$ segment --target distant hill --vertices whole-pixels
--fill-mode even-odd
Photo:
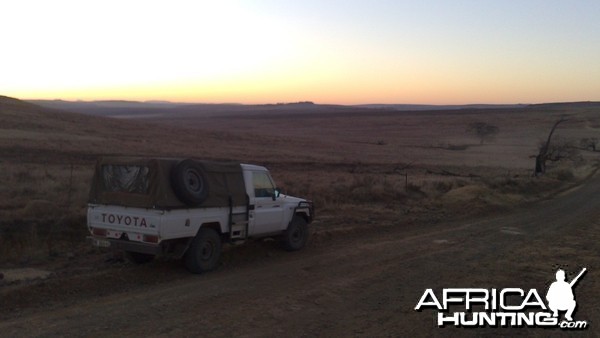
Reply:
[[[394,110],[401,111],[432,111],[449,110],[472,109],[498,109],[507,108],[507,109],[528,107],[528,104],[479,104],[457,105],[436,105],[414,104],[362,104],[360,105],[354,105],[354,107]]]
[[[96,117],[85,116],[80,114],[44,107],[28,102],[4,96],[0,96],[0,128],[6,129],[17,128],[21,130],[62,131],[76,131],[77,128],[98,120]]]
[[[85,163],[89,166],[99,155],[119,155],[183,157],[195,156],[210,159],[249,159],[272,158],[272,153],[265,151],[247,152],[246,146],[264,150],[266,144],[271,144],[272,139],[259,134],[248,135],[231,133],[225,123],[217,122],[221,130],[205,124],[205,117],[218,115],[227,118],[241,115],[245,117],[270,112],[276,116],[288,116],[279,112],[317,110],[325,108],[308,102],[288,104],[256,105],[223,104],[219,105],[158,102],[105,101],[95,102],[43,101],[24,101],[0,95],[0,160],[20,163],[45,163],[60,164]],[[252,132],[260,121],[243,130]],[[247,126],[249,122],[245,120],[237,123]],[[239,143],[245,144],[240,148]]]
[[[208,104],[200,103],[196,104],[161,101],[147,101],[143,102],[133,101],[75,101],[53,100],[30,100],[27,102],[49,108],[92,115],[119,117],[125,117],[172,116],[176,114],[179,116],[199,115],[203,116],[220,115],[218,116],[260,113],[287,112],[310,112],[340,110],[351,111],[358,108],[355,107],[338,105],[323,105],[317,104],[307,101],[303,102],[251,105],[246,105],[233,103],[217,104]]]
[[[513,109],[545,110],[558,112],[573,109],[579,109],[596,108],[600,106],[600,102],[578,102],[531,104],[478,104],[456,105],[389,104],[334,105],[330,104],[318,104],[308,101],[301,102],[251,105],[232,103],[215,104],[197,103],[193,104],[163,101],[124,101],[120,100],[88,101],[40,100],[31,100],[27,102],[48,108],[91,115],[112,117],[146,119],[161,120],[174,118],[183,119],[191,119],[201,117],[215,117],[238,116],[242,117],[269,116],[283,117],[292,115],[349,113],[350,114],[376,114],[400,112],[413,112],[439,114],[445,111],[463,111],[467,113],[477,110],[482,112],[498,110]]]
[[[160,145],[159,136],[164,133],[164,128],[151,124],[139,121],[127,121],[98,116],[93,116],[40,106],[35,104],[0,95],[0,158],[7,160],[13,159],[22,162],[38,162],[42,159],[49,162],[72,163],[93,161],[99,154],[134,154],[147,153]],[[152,146],[139,142],[146,137],[151,140],[158,139]]]
[[[149,101],[145,102],[131,101],[107,100],[103,101],[76,101],[54,100],[29,100],[28,102],[41,106],[49,108],[81,113],[92,115],[118,115],[124,113],[130,113],[137,110],[166,110],[177,107],[187,105],[183,103],[175,103],[164,101]]]
[[[419,110],[413,105],[412,110],[402,110],[380,104],[372,107],[315,104],[310,102],[258,105],[224,104],[185,104],[165,102],[102,101],[98,102],[38,101],[27,102],[0,95],[0,157],[1,161],[33,162],[41,159],[58,163],[89,162],[101,154],[128,154],[158,156],[194,156],[217,159],[265,159],[269,161],[282,156],[312,155],[312,144],[319,141],[323,147],[319,151],[333,152],[341,141],[345,144],[349,131],[354,132],[356,144],[371,144],[384,134],[388,140],[397,135],[396,128],[406,128],[400,121],[417,126],[435,123],[439,126],[462,124],[488,115],[491,122],[531,115],[551,121],[564,114],[581,116],[577,121],[590,133],[596,132],[600,102],[556,103],[511,107],[506,105],[481,108],[469,104],[461,109],[436,106],[429,106],[429,110]],[[293,137],[300,141],[285,144],[284,150],[269,147],[273,144]],[[542,138],[546,135],[548,126],[543,126]],[[408,105],[394,105],[404,109],[408,109]],[[50,105],[45,107],[31,102]],[[398,125],[387,126],[387,122]]]
[[[600,102],[596,101],[582,101],[580,102],[561,102],[553,103],[533,104],[528,106],[529,109],[542,110],[560,110],[579,109],[577,110],[586,109],[596,109],[600,108]]]
[[[310,101],[290,103],[248,105],[233,103],[214,104],[198,103],[193,104],[164,101],[124,101],[120,100],[88,101],[42,100],[31,100],[27,102],[50,108],[87,114],[113,116],[125,114],[129,115],[142,114],[166,114],[175,112],[218,113],[235,113],[250,112],[296,111],[301,110],[305,111],[334,110],[351,111],[357,109],[395,110],[400,111],[437,111],[444,110],[479,109],[524,108],[527,104],[480,104],[458,105],[435,105],[413,104],[376,104],[344,105],[316,104]]]

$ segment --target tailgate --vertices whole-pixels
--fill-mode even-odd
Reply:
[[[95,237],[105,237],[108,239],[124,239],[137,242],[156,243],[160,243],[160,222],[163,211],[157,210],[106,205],[89,204],[88,209],[87,222],[89,230]]]

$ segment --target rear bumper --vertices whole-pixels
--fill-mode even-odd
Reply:
[[[117,239],[102,238],[98,237],[88,236],[87,238],[90,243],[97,246],[97,242],[94,241],[109,242],[108,248],[114,249],[140,253],[157,255],[162,253],[162,246],[159,244],[150,244],[130,241]],[[106,247],[106,245],[101,245]]]

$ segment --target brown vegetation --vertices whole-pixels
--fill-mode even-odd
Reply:
[[[85,206],[94,160],[104,154],[121,154],[226,159],[267,165],[286,193],[312,198],[316,203],[320,216],[343,227],[343,217],[361,219],[394,218],[398,223],[415,221],[415,217],[460,217],[467,213],[480,212],[538,198],[557,188],[553,183],[568,182],[585,176],[586,170],[573,170],[572,165],[556,168],[556,174],[537,180],[530,177],[529,156],[536,151],[534,142],[545,135],[545,126],[559,114],[572,113],[574,122],[559,130],[563,139],[593,138],[598,132],[599,115],[596,110],[570,108],[552,113],[533,109],[516,112],[509,109],[430,112],[397,112],[382,110],[323,111],[307,114],[297,111],[227,116],[188,114],[127,119],[105,118],[51,110],[0,96],[0,210],[3,215],[0,225],[0,260],[7,262],[43,261],[49,257],[86,250]],[[503,131],[496,136],[496,142],[475,147],[451,146],[470,142],[463,127],[484,116],[487,124]],[[474,206],[467,210],[456,206],[466,202]],[[450,146],[438,147],[433,144],[446,144]]]
[[[544,177],[531,177],[531,158],[537,153],[536,142],[546,137],[548,126],[565,113],[571,121],[557,129],[556,137],[572,144],[599,136],[600,116],[597,105],[557,105],[512,109],[412,112],[347,109],[343,111],[313,107],[310,115],[300,108],[266,113],[258,108],[233,115],[187,113],[111,119],[48,110],[0,96],[0,326],[6,336],[63,335],[103,335],[113,331],[125,336],[198,334],[229,336],[318,336],[461,335],[467,331],[436,328],[429,313],[412,311],[423,289],[459,286],[543,288],[552,278],[556,267],[597,266],[598,208],[594,198],[600,183],[596,177],[577,187],[578,182],[595,170],[598,152],[582,150],[576,161],[550,161]],[[85,213],[87,193],[95,159],[103,154],[125,154],[229,159],[268,166],[284,192],[314,199],[318,216],[311,226],[312,238],[307,250],[291,254],[281,252],[274,241],[251,241],[242,246],[227,246],[220,269],[207,276],[192,276],[175,262],[156,261],[147,266],[131,266],[86,243]],[[598,318],[598,279],[586,277],[577,289],[578,305],[577,320]],[[474,121],[484,121],[501,129],[494,142],[475,146],[463,128]],[[478,335],[523,333],[521,328],[510,331],[473,331]],[[528,335],[548,336],[548,330],[527,331]],[[557,194],[561,196],[541,203],[528,203]],[[598,331],[592,322],[589,333]]]

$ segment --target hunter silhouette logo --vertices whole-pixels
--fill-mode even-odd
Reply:
[[[576,303],[572,288],[586,271],[584,267],[581,272],[568,284],[565,280],[565,270],[559,269],[556,273],[556,281],[552,283],[548,290],[546,297],[548,302],[548,306],[553,312],[553,317],[558,317],[558,311],[566,311],[565,320],[572,321],[572,315],[576,307]]]
[[[446,288],[442,290],[441,297],[437,297],[433,289],[426,289],[415,308],[416,312],[431,308],[437,309],[437,326],[442,327],[449,325],[466,328],[473,327],[556,327],[562,329],[586,329],[588,325],[587,321],[573,321],[572,317],[577,305],[573,291],[576,284],[587,271],[584,267],[581,272],[569,282],[566,281],[566,275],[564,270],[560,269],[555,274],[556,280],[550,286],[546,294],[547,305],[542,299],[536,289],[525,290],[521,288],[486,289],[482,288]],[[565,312],[565,320],[560,321],[559,312]]]

